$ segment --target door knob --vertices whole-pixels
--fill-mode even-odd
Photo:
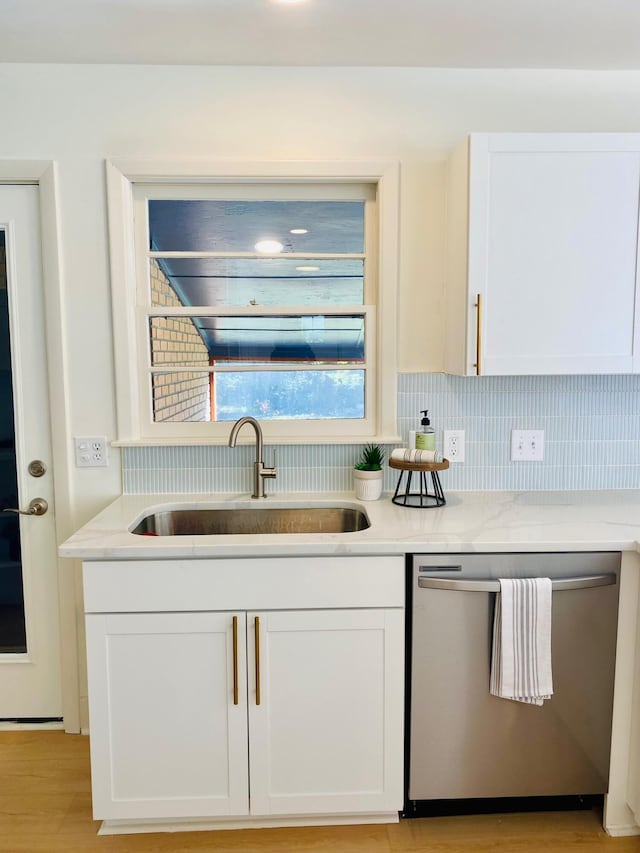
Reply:
[[[34,498],[29,504],[27,509],[23,510],[16,508],[6,508],[1,511],[6,512],[10,512],[22,515],[33,516],[33,515],[40,516],[44,515],[48,510],[48,502],[42,498]]]

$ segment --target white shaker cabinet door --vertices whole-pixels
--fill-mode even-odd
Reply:
[[[251,810],[252,815],[331,813],[400,810],[403,799],[402,759],[403,751],[403,611],[399,609],[265,612],[247,614],[248,641]]]
[[[154,818],[244,814],[248,813],[245,614],[236,613],[238,642],[234,643],[234,613],[140,613],[136,614],[88,614],[87,632],[92,778],[94,816],[99,819]],[[234,645],[238,689],[237,704],[234,704]]]
[[[478,134],[470,137],[468,156],[468,253],[466,363],[462,372],[476,373],[476,344],[480,351],[479,373],[489,375],[629,373],[640,369],[638,353],[640,318],[637,304],[638,208],[640,193],[640,136],[608,134]],[[479,294],[481,305],[479,321],[475,313]]]

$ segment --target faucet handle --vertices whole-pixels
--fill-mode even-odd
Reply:
[[[263,466],[262,473],[262,477],[275,478],[277,474],[277,448],[273,448],[273,465],[270,467]]]

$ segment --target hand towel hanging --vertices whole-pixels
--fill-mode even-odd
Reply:
[[[500,593],[496,598],[494,620],[490,691],[492,695],[539,706],[553,695],[551,652],[551,623],[552,587],[550,578],[527,578],[523,579],[500,579]]]

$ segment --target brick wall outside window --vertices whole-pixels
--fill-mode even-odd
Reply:
[[[181,422],[210,421],[211,409],[209,375],[185,370],[180,372],[153,375],[153,405],[155,422],[177,421]],[[208,351],[196,326],[190,318],[178,317],[155,317],[151,325],[150,342],[154,367],[166,365],[174,370],[184,364],[209,366]],[[167,278],[156,262],[152,259],[150,273],[153,304],[158,307],[181,307],[181,303]]]

